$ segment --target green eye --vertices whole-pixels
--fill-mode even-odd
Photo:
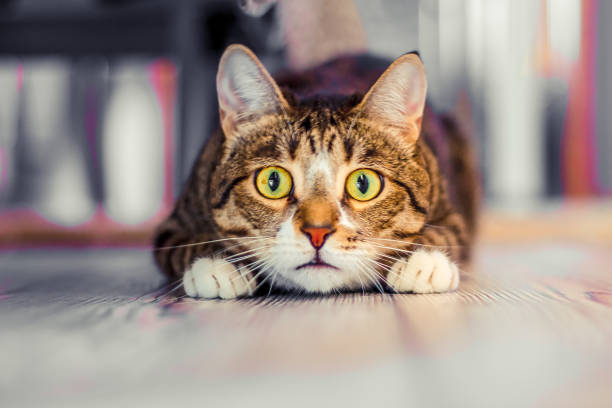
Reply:
[[[367,169],[360,169],[351,173],[348,177],[346,183],[346,191],[351,197],[359,201],[368,201],[378,196],[382,188],[382,178],[377,172]]]
[[[280,167],[272,166],[261,169],[257,174],[256,172],[255,184],[259,193],[265,197],[271,199],[278,199],[286,197],[292,191],[292,179],[290,174],[284,169]]]

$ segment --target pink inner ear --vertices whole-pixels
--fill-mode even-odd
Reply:
[[[419,111],[420,104],[413,102],[412,103],[408,103],[406,107],[406,115],[408,116],[412,116]]]
[[[241,99],[237,91],[235,82],[232,77],[224,76],[222,78],[221,85],[222,91],[219,96],[222,100],[226,106],[228,108],[233,111],[241,111],[247,108],[245,101]]]
[[[397,67],[391,74],[389,80],[393,82],[392,84],[398,87],[401,90],[402,100],[398,102],[402,104],[405,115],[412,118],[421,116],[424,107],[425,99],[425,89],[426,85],[423,71],[412,63],[406,62]]]
[[[374,118],[396,127],[404,127],[410,123],[418,120],[423,114],[426,92],[426,78],[420,62],[412,57],[403,57],[392,64],[373,87],[370,94],[365,102],[366,111]]]
[[[220,109],[223,117],[238,121],[242,118],[249,118],[276,110],[280,102],[276,86],[263,67],[256,59],[256,57],[241,47],[228,49],[222,58],[217,78],[217,86]]]

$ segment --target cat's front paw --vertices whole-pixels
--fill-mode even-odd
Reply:
[[[255,283],[250,272],[243,270],[239,271],[234,265],[226,261],[220,259],[206,258],[200,258],[193,263],[190,269],[186,271],[183,277],[183,284],[185,292],[189,297],[231,299],[243,296],[252,295],[255,288]]]
[[[406,260],[396,262],[393,266],[387,277],[387,281],[392,290],[399,292],[430,293],[437,293],[450,291],[456,289],[459,283],[459,274],[458,267],[443,252],[435,250],[434,251],[418,250],[411,257]]]

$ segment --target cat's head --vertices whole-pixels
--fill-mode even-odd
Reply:
[[[431,201],[430,178],[418,142],[425,103],[426,81],[423,65],[416,54],[406,54],[391,64],[365,96],[356,102],[326,104],[323,99],[315,103],[290,103],[253,53],[243,46],[233,45],[228,48],[221,59],[217,79],[221,124],[225,136],[223,150],[211,180],[210,201],[214,219],[221,235],[255,237],[244,245],[249,250],[243,259],[277,286],[319,293],[371,286],[389,248],[395,247],[394,240],[408,238],[422,228]]]

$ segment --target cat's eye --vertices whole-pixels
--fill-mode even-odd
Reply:
[[[382,178],[379,173],[369,169],[360,169],[351,173],[346,180],[346,190],[349,196],[359,201],[368,201],[373,199],[378,196],[378,195],[382,189]]]
[[[271,199],[278,199],[286,197],[291,191],[293,185],[291,175],[284,169],[280,167],[272,166],[261,169],[257,172],[255,178],[255,184],[259,193],[265,197]]]

